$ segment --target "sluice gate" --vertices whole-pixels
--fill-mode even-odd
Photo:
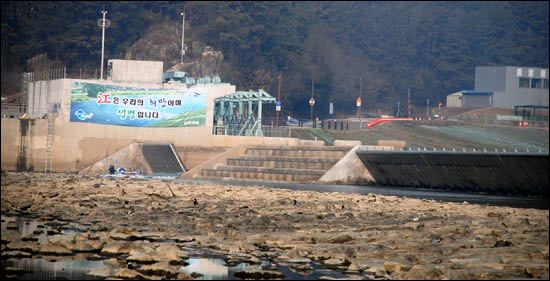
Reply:
[[[425,188],[437,188],[461,191],[524,195],[533,195],[549,197],[549,153],[531,152],[466,152],[444,151],[370,151],[363,149],[358,149],[356,153],[372,176],[377,185],[386,186],[399,186]]]
[[[185,167],[183,163],[176,152],[172,144],[153,144],[143,143],[141,149],[142,147],[142,153],[145,160],[149,166],[153,175],[162,175],[171,176],[175,175],[178,176],[185,172]]]

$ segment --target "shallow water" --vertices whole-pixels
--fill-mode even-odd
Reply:
[[[23,259],[19,259],[1,260],[2,276],[5,277],[15,276],[19,280],[57,280],[61,279],[76,280],[97,280],[104,279],[100,277],[87,275],[86,273],[93,269],[104,268],[110,268],[102,262],[104,261],[73,260],[53,261],[49,261],[43,258],[27,258]],[[13,271],[8,268],[13,268],[17,271]]]
[[[1,259],[2,276],[10,279],[27,280],[100,280],[104,277],[89,275],[88,273],[93,270],[97,272],[107,272],[113,276],[118,268],[105,264],[103,260],[87,260],[92,254],[85,253],[72,256],[59,257],[35,255],[28,258],[19,258]],[[285,266],[265,260],[258,264],[253,264],[242,262],[235,265],[228,265],[223,257],[213,257],[205,251],[197,250],[198,256],[189,258],[186,262],[190,265],[180,267],[179,272],[184,272],[200,280],[236,280],[235,273],[239,271],[275,270],[284,274],[284,280],[313,280],[323,276],[329,276],[335,278],[342,278],[347,276],[339,271],[328,270],[316,263],[312,263],[313,270],[306,272],[299,272]],[[57,224],[57,221],[42,221],[32,218],[1,215],[2,221],[1,225],[2,235],[16,235],[23,237],[35,233],[34,237],[38,238],[38,243],[48,243],[46,230],[48,225]],[[77,222],[61,222],[60,234],[68,234],[79,231],[81,227]],[[367,279],[364,275],[354,278]],[[43,230],[42,234],[38,234],[34,232]]]

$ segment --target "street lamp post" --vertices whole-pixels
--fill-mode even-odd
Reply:
[[[312,122],[312,128],[313,126],[313,107],[315,103],[314,96],[314,74],[313,72],[312,81],[312,94],[311,98],[309,102],[310,106],[310,118]]]
[[[282,72],[279,76],[278,91],[278,95],[276,109],[276,125],[278,128],[279,124],[279,118],[280,108],[280,98],[281,84]]]
[[[185,54],[184,43],[184,35],[185,17],[185,12],[183,12],[179,15],[182,15],[183,20],[182,21],[182,34],[181,51],[181,59],[180,63],[182,64],[183,67],[183,59]]]
[[[362,122],[361,114],[361,108],[362,98],[361,100],[362,94],[362,78],[360,78],[360,92],[359,99],[358,97],[356,104],[357,102],[358,115],[358,117],[361,125]]]
[[[104,46],[105,30],[109,25],[108,19],[107,21],[106,19],[106,15],[107,11],[101,11],[101,12],[103,15],[103,19],[101,20],[99,20],[99,26],[102,27],[102,48],[101,63],[101,67],[100,80],[103,80],[103,76],[104,60]]]
[[[426,115],[427,114],[426,118],[429,119],[429,108],[428,110],[429,102],[429,98],[427,98]]]

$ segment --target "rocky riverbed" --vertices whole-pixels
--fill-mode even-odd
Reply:
[[[72,257],[85,254],[88,260],[99,259],[113,267],[93,271],[88,274],[104,278],[192,279],[197,276],[179,271],[180,266],[187,264],[189,256],[202,249],[224,256],[227,264],[243,262],[258,264],[266,260],[306,273],[318,265],[344,273],[348,278],[395,279],[549,279],[549,211],[442,202],[371,194],[367,195],[277,189],[258,186],[249,187],[226,185],[181,183],[172,181],[88,176],[68,174],[15,173],[6,172],[1,177],[1,208],[3,218],[24,216],[36,219],[39,223],[36,232],[22,236],[2,231],[2,260],[43,257]],[[241,271],[234,275],[240,278],[284,278],[283,274],[274,269],[260,271]],[[3,227],[17,229],[13,222],[2,219]],[[18,274],[5,271],[3,275]]]

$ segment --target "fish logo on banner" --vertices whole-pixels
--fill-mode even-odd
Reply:
[[[83,120],[91,119],[93,116],[93,112],[88,114],[83,110],[81,109],[77,109],[74,114],[78,119]]]

